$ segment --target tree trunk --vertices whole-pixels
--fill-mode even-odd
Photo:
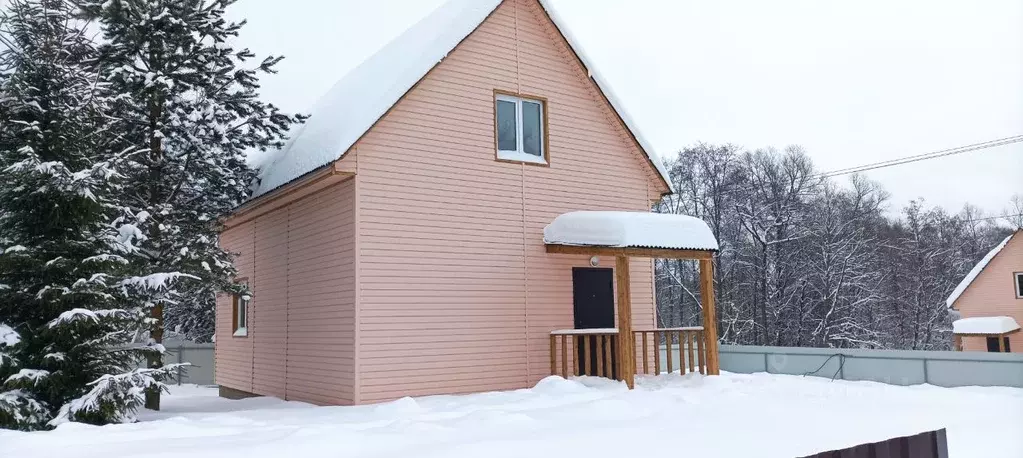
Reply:
[[[163,160],[162,137],[157,134],[159,127],[159,122],[162,115],[162,101],[159,93],[155,92],[151,94],[148,104],[149,112],[149,137],[151,162],[149,171],[152,176],[150,192],[150,202],[151,206],[159,201],[159,184],[161,180],[162,164]],[[163,332],[163,301],[156,301],[151,312],[153,322],[150,332],[150,337],[153,343],[162,344]],[[148,389],[145,394],[145,408],[152,410],[160,410],[161,393],[159,389]],[[153,369],[163,367],[162,354],[150,352],[148,358],[148,367]],[[161,236],[158,226],[154,231],[155,238],[158,244]]]
[[[163,308],[162,304],[158,303],[152,309],[151,316],[155,321],[150,333],[151,339],[157,344],[162,344],[163,330]],[[159,389],[148,389],[145,394],[145,408],[156,411],[160,410],[161,393]],[[148,360],[148,367],[154,369],[159,368],[163,366],[162,355],[150,353]]]
[[[758,345],[768,345],[768,322],[767,317],[768,295],[768,285],[767,246],[762,244],[761,249],[761,262],[762,270],[760,278],[761,301],[759,313],[761,322],[761,330],[760,337]]]

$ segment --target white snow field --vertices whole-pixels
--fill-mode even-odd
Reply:
[[[951,458],[988,457],[1023,457],[1023,389],[970,387],[949,389],[930,386],[899,387],[870,382],[831,381],[823,378],[760,374],[711,377],[674,375],[640,378],[635,391],[628,392],[623,384],[597,378],[563,379],[550,376],[531,389],[458,396],[406,398],[389,403],[354,407],[319,407],[267,398],[232,401],[216,397],[216,389],[190,386],[174,387],[161,412],[143,412],[139,423],[98,427],[69,423],[49,432],[27,433],[0,431],[0,455],[23,457],[73,456],[77,458],[102,457],[190,458],[425,457],[646,457],[669,456],[714,457],[792,457],[946,427]]]

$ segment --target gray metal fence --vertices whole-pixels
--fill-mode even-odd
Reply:
[[[762,372],[798,375],[811,374],[816,376],[847,380],[866,380],[898,385],[909,385],[925,383],[946,387],[967,386],[1006,386],[1023,388],[1023,353],[1003,353],[843,349],[721,345],[720,350],[721,370],[738,373]],[[185,342],[168,344],[166,362],[190,362],[193,366],[182,369],[176,383],[210,385],[214,383],[214,344],[198,344]],[[679,359],[678,348],[674,347],[672,353],[677,371]],[[666,358],[666,350],[661,346],[662,358]]]
[[[1006,386],[1023,388],[1023,353],[996,353],[972,352],[840,349],[721,345],[720,350],[721,370],[739,373],[763,372],[798,375],[810,374],[823,377],[847,380],[866,380],[898,385],[909,385],[926,383],[946,387],[971,386]]]
[[[187,384],[210,385],[214,384],[214,343],[201,344],[186,342],[179,343],[178,342],[165,344],[167,352],[164,363],[176,363],[189,362],[191,366],[179,368],[176,380],[165,382],[171,384]]]

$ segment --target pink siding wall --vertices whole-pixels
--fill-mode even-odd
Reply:
[[[279,210],[263,215],[255,220],[254,261],[253,287],[254,297],[252,301],[248,338],[252,340],[254,358],[253,363],[252,392],[285,398],[285,375],[287,332],[288,278],[289,206]]]
[[[215,382],[221,385],[252,393],[252,373],[253,353],[252,340],[247,338],[232,338],[233,317],[231,296],[221,295],[217,297],[215,362]],[[254,232],[255,222],[247,222],[223,232],[220,237],[220,244],[226,249],[238,254],[235,263],[239,276],[248,280],[251,288],[256,286],[253,277],[254,264],[253,260]]]
[[[1014,272],[1023,272],[1023,232],[1017,232],[999,254],[993,259],[953,305],[961,312],[963,318],[990,316],[1008,316],[1014,318],[1018,323],[1023,324],[1023,299],[1016,298]],[[968,351],[987,351],[986,339],[979,337],[968,337],[963,339],[964,349]],[[1013,352],[1023,352],[1023,332],[1010,335],[1010,347]]]
[[[355,181],[349,180],[296,201],[227,230],[222,236],[223,246],[241,254],[238,263],[240,277],[247,277],[254,296],[249,308],[248,337],[232,337],[230,298],[222,297],[218,302],[216,378],[219,384],[252,393],[321,404],[350,404],[354,402],[355,234],[354,223]]]
[[[357,170],[358,207],[358,402],[372,402],[404,396],[506,389],[529,386],[549,373],[547,333],[552,329],[573,327],[571,267],[589,265],[586,257],[545,254],[541,229],[559,213],[584,209],[649,210],[651,196],[659,195],[648,164],[614,117],[535,0],[508,0],[418,85],[356,145],[356,152],[342,160],[342,166]],[[494,158],[494,89],[548,98],[551,167],[496,162]],[[644,259],[632,262],[634,327],[653,327],[652,261]],[[600,265],[612,268],[614,261],[605,257]]]

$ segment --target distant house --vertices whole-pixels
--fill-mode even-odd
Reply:
[[[964,319],[960,322],[962,349],[969,351],[1002,351],[1023,352],[1023,334],[1015,323],[1023,323],[1023,228],[1009,236],[987,254],[966,276],[947,299],[946,304]],[[982,317],[993,318],[985,320],[969,320]]]
[[[659,330],[688,345],[688,370],[717,374],[711,255],[718,247],[706,224],[686,216],[649,214],[650,206],[671,190],[665,168],[544,0],[451,0],[341,79],[313,110],[312,117],[264,167],[255,197],[228,220],[220,243],[238,255],[239,281],[247,283],[253,294],[218,299],[216,342],[216,380],[225,396],[268,395],[320,404],[361,404],[406,396],[522,388],[556,372],[600,374],[628,380],[637,369],[672,367],[647,350],[655,323],[652,257],[699,258],[706,287],[702,287],[706,329]]]

